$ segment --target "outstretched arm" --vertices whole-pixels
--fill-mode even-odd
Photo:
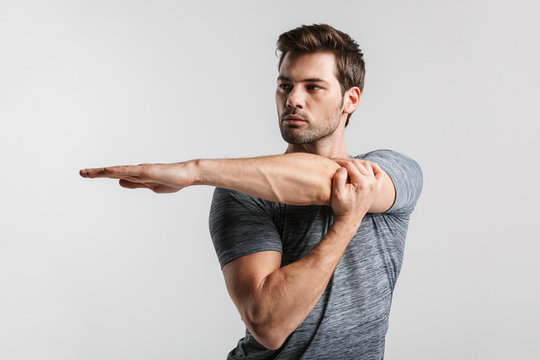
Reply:
[[[145,164],[130,166],[116,166],[81,170],[79,175],[89,178],[104,177],[118,179],[121,186],[128,188],[148,188],[159,193],[174,192],[191,185],[210,185],[234,190],[264,199],[294,205],[330,205],[332,181],[334,175],[347,159],[337,159],[333,160],[317,155],[306,153],[290,153],[288,154],[236,159],[202,159],[170,164]],[[391,179],[383,172],[383,190],[368,212],[382,212],[388,209],[393,203],[395,191]]]

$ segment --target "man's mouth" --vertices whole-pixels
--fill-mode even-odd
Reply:
[[[298,115],[288,115],[284,117],[284,121],[291,123],[297,123],[306,122],[306,120],[300,116]]]

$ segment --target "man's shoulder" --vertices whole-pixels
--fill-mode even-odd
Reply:
[[[421,178],[422,174],[422,170],[421,167],[417,161],[408,155],[398,151],[390,149],[378,149],[354,156],[354,158],[371,161],[378,164],[386,171],[385,167],[402,167],[410,169],[413,173],[417,173]]]
[[[362,153],[351,157],[362,159],[377,158],[390,158],[388,159],[397,158],[401,158],[413,160],[412,158],[402,152],[391,149],[383,148],[384,149],[379,149],[368,151],[370,152]]]
[[[358,158],[374,162],[378,165],[388,174],[394,185],[396,193],[396,198],[393,205],[386,213],[401,213],[410,214],[414,208],[423,188],[423,172],[418,162],[409,156],[397,151],[389,149],[378,149],[357,156]]]

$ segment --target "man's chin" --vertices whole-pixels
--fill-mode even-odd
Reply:
[[[304,134],[294,134],[290,131],[282,131],[281,134],[285,142],[292,145],[300,145],[307,144],[312,142],[312,139],[308,137]]]

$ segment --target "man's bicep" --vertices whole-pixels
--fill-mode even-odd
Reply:
[[[369,211],[372,212],[404,213],[411,213],[414,208],[422,190],[423,184],[423,176],[422,171],[418,163],[411,158],[401,153],[391,150],[384,149],[373,151],[364,155],[361,159],[371,161],[378,164],[381,169],[387,174],[391,181],[385,182],[388,188],[391,182],[394,189],[395,198],[390,207],[382,211]],[[392,190],[387,190],[388,198],[384,201],[388,202]]]
[[[383,181],[382,188],[379,195],[374,201],[368,212],[371,213],[381,213],[386,211],[390,209],[395,202],[396,192],[394,184],[392,180],[386,171],[382,170],[384,180]]]
[[[254,304],[255,293],[266,277],[276,270],[280,268],[282,255],[277,251],[262,251],[252,254],[243,256],[229,262],[222,269],[223,274],[228,292],[230,296],[244,320],[247,315],[249,317],[248,311],[253,308]]]

